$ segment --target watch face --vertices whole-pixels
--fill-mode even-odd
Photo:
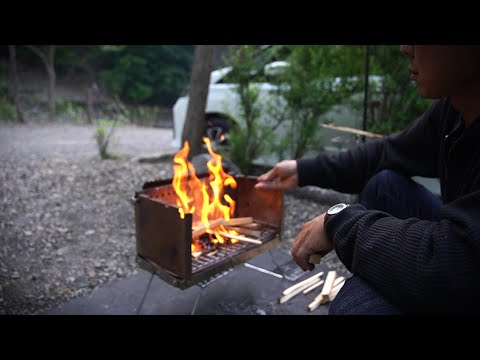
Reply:
[[[328,214],[330,215],[334,215],[338,213],[347,207],[348,207],[348,205],[344,203],[340,203],[333,206],[328,210]]]

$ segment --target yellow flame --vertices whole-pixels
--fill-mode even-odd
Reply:
[[[180,217],[183,219],[185,217],[185,213],[189,213],[193,212],[191,208],[191,204],[194,199],[188,194],[187,189],[187,184],[186,180],[188,176],[188,171],[187,158],[190,148],[188,142],[186,141],[182,149],[175,155],[174,160],[174,170],[173,187],[177,195],[176,203],[179,208]]]
[[[225,172],[222,166],[222,157],[213,151],[209,138],[203,138],[211,158],[206,165],[209,171],[208,183],[199,179],[196,175],[194,166],[187,159],[190,148],[188,142],[185,142],[183,148],[174,156],[174,171],[173,186],[174,190],[177,195],[176,203],[179,209],[180,216],[183,220],[186,214],[192,214],[204,224],[206,231],[209,235],[210,239],[214,244],[218,243],[222,244],[226,242],[225,237],[221,236],[219,231],[232,233],[232,230],[228,230],[222,226],[217,227],[217,229],[210,229],[210,222],[222,218],[228,221],[234,213],[235,209],[235,202],[228,194],[224,194],[224,187],[229,186],[234,189],[238,186],[233,176]],[[231,239],[232,244],[238,240]],[[192,243],[192,252],[195,246]]]

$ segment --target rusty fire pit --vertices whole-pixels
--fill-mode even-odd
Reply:
[[[256,178],[249,176],[234,176],[238,186],[234,189],[228,188],[223,190],[236,202],[233,218],[253,217],[253,224],[249,224],[249,237],[253,232],[256,236],[254,243],[240,241],[232,243],[209,245],[199,254],[192,251],[192,222],[198,220],[191,214],[185,214],[183,219],[179,214],[179,208],[176,204],[177,196],[172,185],[173,179],[161,180],[145,183],[141,191],[136,192],[133,200],[135,211],[137,262],[140,267],[158,276],[172,285],[184,289],[209,279],[220,273],[244,262],[261,253],[278,245],[281,240],[281,234],[283,218],[283,196],[281,191],[270,191],[254,189]],[[198,176],[199,180],[206,183],[209,175]],[[242,234],[241,225],[235,228]]]

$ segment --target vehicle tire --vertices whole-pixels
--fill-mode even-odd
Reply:
[[[210,140],[218,145],[224,146],[228,145],[227,140],[227,134],[229,130],[229,125],[227,120],[222,118],[216,117],[211,118],[207,119],[207,125],[206,129],[205,134]]]

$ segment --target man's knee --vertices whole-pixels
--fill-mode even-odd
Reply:
[[[363,190],[361,194],[361,203],[369,209],[378,209],[379,204],[384,202],[380,200],[389,193],[389,191],[394,185],[406,180],[405,177],[392,170],[387,169],[381,171],[369,179]]]
[[[376,195],[383,192],[386,188],[392,186],[390,185],[405,177],[392,170],[386,169],[381,171],[369,179],[369,180],[365,186],[363,192],[375,192]]]
[[[344,285],[331,304],[329,310],[329,315],[400,315],[401,311],[375,290],[366,282],[358,276],[353,275],[353,276],[346,280]]]

